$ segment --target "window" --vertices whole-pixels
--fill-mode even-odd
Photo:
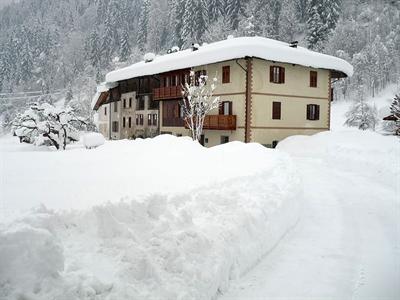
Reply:
[[[129,108],[133,107],[132,106],[132,97],[130,97],[129,100]]]
[[[123,99],[123,108],[126,108],[126,99]]]
[[[104,107],[104,114],[106,117],[107,113],[107,107]]]
[[[183,120],[184,116],[184,108],[183,104],[180,104],[179,107],[179,114],[180,118],[182,118]]]
[[[222,81],[223,85],[225,83],[230,83],[230,66],[224,66],[222,69]]]
[[[139,116],[137,113],[136,118],[136,125],[139,125]]]
[[[143,125],[144,118],[143,114],[140,114],[139,117],[139,125]]]
[[[204,70],[200,70],[202,71],[196,71],[195,74],[195,85],[199,85],[199,80],[200,80],[204,77],[202,76],[206,76],[207,72]]]
[[[131,121],[131,117],[129,117],[128,120],[128,124],[129,128],[131,128],[132,122]]]
[[[221,144],[229,143],[229,136],[221,136]]]
[[[151,114],[148,114],[148,125],[151,126],[152,124],[152,119]]]
[[[270,82],[275,83],[285,83],[285,68],[277,66],[270,66]]]
[[[307,120],[319,120],[319,116],[320,106],[318,105],[312,104],[308,104],[307,107]]]
[[[136,110],[144,110],[145,106],[145,100],[144,96],[139,96],[139,97],[136,103]]]
[[[127,127],[126,126],[126,119],[127,118],[123,117],[123,128]]]
[[[273,102],[272,105],[272,119],[276,120],[280,120],[281,118],[281,102]]]
[[[319,74],[315,71],[310,71],[310,87],[317,87],[317,74]]]
[[[119,129],[118,126],[119,128],[118,123],[117,121],[113,121],[112,124],[112,131],[114,132],[118,132]]]
[[[232,115],[232,102],[230,101],[223,101],[220,106],[219,109],[219,114],[222,115]]]
[[[157,114],[153,114],[152,116],[153,122],[153,126],[157,126],[158,124],[158,115]]]
[[[114,102],[114,112],[118,112],[118,102]]]

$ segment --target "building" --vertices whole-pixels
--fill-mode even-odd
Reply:
[[[333,94],[331,87],[332,80],[351,76],[353,72],[352,66],[342,59],[311,51],[293,44],[289,44],[261,37],[244,37],[230,39],[189,49],[158,56],[151,60],[143,61],[122,69],[111,72],[106,75],[106,87],[101,90],[94,102],[94,108],[100,111],[115,101],[119,102],[127,95],[135,95],[139,87],[126,82],[148,78],[151,83],[146,95],[151,101],[159,103],[158,109],[159,121],[158,132],[176,135],[189,135],[189,131],[185,127],[180,102],[182,98],[181,84],[187,79],[190,70],[217,78],[217,86],[214,96],[220,96],[222,102],[221,107],[206,117],[201,143],[208,147],[230,141],[256,142],[272,147],[281,140],[292,135],[303,134],[307,135],[330,129],[330,104]],[[111,127],[118,130],[114,138],[126,138],[122,129],[112,123]],[[109,121],[118,122],[110,116]],[[138,113],[132,111],[125,116]]]

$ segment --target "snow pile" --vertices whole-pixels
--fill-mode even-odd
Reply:
[[[193,51],[189,49],[157,57],[157,59],[149,63],[143,61],[121,69],[110,72],[106,76],[106,82],[115,82],[136,77],[155,74],[209,64],[223,61],[247,57],[255,57],[267,60],[302,65],[308,67],[336,70],[344,73],[348,76],[352,76],[353,72],[353,67],[347,62],[339,58],[311,51],[302,47],[292,48],[286,43],[271,39],[260,37],[237,37],[201,46],[198,51]]]
[[[78,180],[63,181],[64,187],[61,191],[76,190],[67,201],[58,203],[67,209],[72,202],[72,208],[88,207],[84,210],[52,210],[42,207],[0,227],[0,298],[17,299],[211,299],[228,288],[229,280],[244,273],[269,251],[296,222],[302,195],[299,179],[289,156],[256,144],[231,143],[208,149],[202,147],[186,138],[161,136],[150,140],[108,142],[96,151],[73,150],[61,152],[46,152],[46,156],[32,157],[40,152],[30,152],[30,164],[38,160],[52,164],[54,155],[60,163],[65,160],[66,165],[58,165],[71,176],[77,174]],[[39,169],[35,170],[42,181],[47,176],[49,190],[41,198],[59,198],[63,193],[51,193],[54,174]],[[80,177],[81,173],[90,178],[97,191],[91,195],[82,193],[89,183]],[[28,199],[30,190],[28,177],[20,176],[17,185],[28,186],[24,199]],[[106,203],[100,194],[107,190],[114,190],[113,202]],[[9,153],[3,150],[3,154],[16,161],[25,156],[27,152]],[[85,153],[92,153],[100,166],[94,166]],[[120,190],[129,191],[125,186],[134,187],[125,197],[118,197]],[[134,193],[139,186],[147,187],[147,194]],[[14,196],[8,190],[5,195]],[[11,177],[16,176],[8,169]]]
[[[92,132],[90,133],[86,133],[82,138],[82,142],[84,146],[88,149],[95,148],[104,144],[105,143],[105,139],[103,135],[99,133]]]
[[[339,164],[353,171],[358,170],[364,176],[371,176],[380,179],[390,177],[397,178],[397,183],[400,182],[400,140],[392,136],[383,136],[377,133],[369,131],[351,130],[346,131],[326,132],[322,132],[312,136],[292,136],[279,143],[277,148],[295,156],[311,156],[314,158],[318,158],[322,161],[329,161],[332,165]],[[382,174],[382,176],[377,176],[377,174]]]

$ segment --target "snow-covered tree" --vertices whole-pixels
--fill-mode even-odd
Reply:
[[[131,53],[131,49],[129,41],[129,37],[128,30],[125,26],[124,28],[121,37],[120,47],[120,51],[119,55],[120,61],[124,62],[125,61],[128,59]]]
[[[290,42],[294,40],[296,32],[297,32],[299,25],[296,14],[296,10],[295,3],[291,0],[283,0],[282,5],[283,9],[280,11],[279,24],[279,38],[283,41]]]
[[[17,116],[12,123],[14,134],[19,137],[21,142],[31,143],[37,145],[49,145],[53,146],[57,149],[65,149],[68,143],[79,140],[79,131],[84,129],[87,123],[84,119],[77,117],[73,109],[69,107],[65,108],[57,108],[47,103],[37,104],[39,103],[33,103],[30,108],[23,113]]]
[[[207,31],[207,8],[205,0],[186,0],[185,5],[185,9],[183,18],[183,22],[181,36],[184,43],[187,46],[193,43],[200,43],[202,35]]]
[[[395,95],[394,99],[390,107],[390,111],[395,120],[393,121],[394,123],[394,132],[396,135],[400,135],[400,95]]]
[[[148,33],[149,14],[150,12],[150,1],[148,0],[144,0],[142,4],[141,9],[139,20],[139,24],[137,36],[137,43],[140,50],[143,51],[145,50],[145,46],[147,41]]]
[[[183,110],[185,121],[191,133],[193,140],[199,141],[202,133],[205,116],[211,111],[219,107],[220,103],[220,97],[213,96],[213,93],[216,87],[215,83],[218,79],[214,78],[212,83],[207,85],[208,77],[205,75],[196,76],[195,72],[191,70],[189,78],[189,83],[185,83],[183,87],[183,100],[181,105]]]
[[[346,114],[346,118],[345,125],[352,127],[357,127],[358,129],[365,130],[369,129],[374,130],[378,122],[377,111],[376,107],[372,107],[365,102],[364,94],[362,85],[359,88],[357,101],[351,106],[349,111]]]

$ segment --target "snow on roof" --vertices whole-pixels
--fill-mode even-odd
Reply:
[[[353,72],[353,67],[347,62],[339,58],[312,51],[302,47],[292,48],[286,43],[271,39],[260,37],[237,37],[201,46],[196,52],[189,49],[156,57],[153,61],[147,63],[143,61],[121,69],[110,72],[106,76],[106,82],[114,82],[136,77],[156,74],[181,69],[204,65],[229,60],[243,58],[247,56],[260,58],[265,60],[296,64],[309,67],[333,70],[344,73],[348,76],[352,76]]]

